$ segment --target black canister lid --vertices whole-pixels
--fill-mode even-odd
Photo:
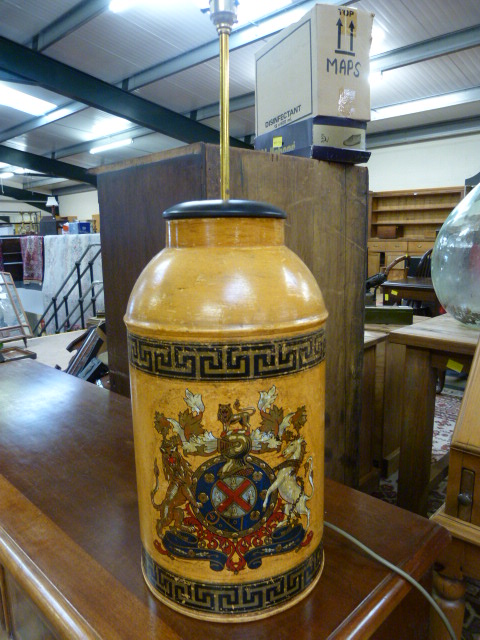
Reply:
[[[163,217],[167,220],[174,220],[196,218],[241,217],[264,218],[286,218],[286,213],[279,208],[267,203],[247,200],[222,200],[204,200],[185,202],[181,203],[170,208],[163,212]]]

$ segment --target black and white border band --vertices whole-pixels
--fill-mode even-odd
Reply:
[[[274,377],[298,372],[315,366],[324,360],[326,348],[325,330],[322,328],[314,332],[289,338],[278,338],[266,341],[227,343],[172,342],[143,337],[128,333],[128,347],[130,364],[137,369],[149,374],[162,377],[190,380],[244,380]]]
[[[151,587],[162,597],[193,612],[211,614],[254,614],[280,605],[300,594],[314,581],[321,568],[323,559],[323,545],[321,542],[314,553],[298,566],[283,574],[257,581],[240,584],[201,583],[173,574],[162,567],[142,548],[142,559],[144,574]]]

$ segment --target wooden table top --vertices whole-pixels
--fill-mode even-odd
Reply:
[[[408,326],[410,327],[412,325],[397,324],[371,323],[365,323],[365,332],[379,332],[389,334],[397,330],[402,327]],[[412,324],[415,324],[419,322],[423,322],[429,318],[427,316],[423,316],[413,315],[412,320]]]
[[[453,351],[460,354],[473,355],[480,336],[480,330],[463,324],[458,321],[449,314],[443,314],[416,324],[402,327],[393,331],[389,335],[389,341],[410,346],[431,349],[441,351]]]
[[[154,599],[144,583],[140,568],[140,547],[130,402],[126,398],[31,360],[11,362],[0,366],[0,563],[18,579],[46,616],[55,617],[60,628],[69,629],[70,638],[142,638],[223,640],[226,633],[233,640],[254,639],[367,638],[410,591],[406,583],[329,529],[325,531],[325,568],[319,583],[310,595],[289,610],[254,623],[226,625],[195,621],[171,610]],[[428,570],[449,539],[446,530],[425,519],[331,481],[325,481],[325,518],[361,539],[366,544],[419,579]]]
[[[364,348],[371,347],[384,341],[387,339],[387,333],[385,332],[370,330],[364,330]]]

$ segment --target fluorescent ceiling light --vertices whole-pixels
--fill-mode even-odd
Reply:
[[[58,120],[68,116],[75,112],[73,109],[69,108],[61,108],[56,111],[54,115],[56,116],[56,120]]]
[[[237,10],[238,23],[234,26],[240,26],[249,23],[253,23],[260,18],[279,10],[279,4],[278,0],[263,0],[260,2],[257,0],[240,0]],[[296,20],[292,17],[292,13],[288,15],[288,24],[292,24]],[[289,7],[291,3],[285,3],[285,8]]]
[[[96,139],[97,138],[114,134],[123,131],[131,126],[131,122],[126,119],[114,116],[110,118],[102,120],[102,121],[94,125],[92,129],[92,133]]]
[[[2,179],[6,179],[11,178],[15,175],[14,174],[13,172],[2,172],[1,174],[0,172],[0,178]]]
[[[97,146],[90,149],[90,154],[94,154],[102,152],[129,145],[133,143],[132,137],[127,139],[125,139]]]
[[[380,85],[383,81],[384,77],[383,78],[383,74],[380,70],[375,72],[371,72],[369,75],[369,80],[370,86],[376,86]]]
[[[385,32],[378,24],[374,24],[372,28],[372,37],[370,51],[370,56],[372,56],[381,53],[383,50],[383,45],[385,38]]]
[[[43,115],[56,108],[55,104],[36,98],[30,95],[11,88],[0,82],[0,104],[33,115]]]
[[[112,0],[109,5],[109,9],[113,12],[116,13],[126,10],[131,3],[128,2],[128,0]]]
[[[281,30],[288,27],[298,21],[304,16],[306,12],[305,8],[295,8],[283,13],[281,13],[270,18],[266,22],[267,33],[264,34],[267,38],[273,32]],[[243,26],[248,23],[251,23],[253,27],[253,35],[262,37],[262,22],[259,26],[254,23],[265,15],[263,9],[259,14],[256,19],[250,18],[249,20],[245,20],[239,16],[239,22],[233,27]]]
[[[480,89],[475,88],[456,92],[452,92],[428,98],[410,101],[371,110],[371,120],[378,120],[408,115],[467,103],[472,102],[480,101]]]
[[[110,0],[109,8],[112,12],[117,13],[124,11],[128,9],[140,5],[138,4],[149,5],[158,5],[158,0],[141,0],[141,2],[138,0]]]

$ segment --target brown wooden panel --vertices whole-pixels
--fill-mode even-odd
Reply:
[[[346,348],[345,378],[346,390],[346,410],[345,425],[346,431],[345,472],[344,481],[351,486],[358,486],[359,480],[358,455],[359,447],[359,428],[361,420],[363,357],[365,291],[364,286],[367,258],[366,248],[367,236],[365,208],[367,192],[365,182],[367,177],[365,171],[353,166],[345,166],[345,176],[344,191],[346,199],[345,206],[345,245],[344,252],[346,272],[343,306],[343,311],[338,312],[332,322],[342,322],[343,338]],[[330,254],[331,260],[335,258]]]
[[[365,479],[372,470],[373,456],[373,443],[375,424],[375,363],[376,359],[375,355],[375,346],[366,350],[364,354],[364,366],[362,408],[362,419],[360,424],[359,447],[359,467],[360,485],[361,487]]]
[[[105,304],[108,340],[110,377],[112,390],[129,395],[128,367],[125,326],[123,319],[131,289],[143,268],[165,245],[165,223],[162,218],[163,210],[185,200],[201,199],[205,197],[204,172],[204,159],[200,145],[195,145],[191,154],[168,158],[153,164],[142,164],[98,175],[99,202],[102,220],[101,235]]]
[[[329,315],[327,327],[326,454],[326,472],[328,476],[354,485],[358,484],[358,427],[360,412],[361,377],[363,345],[363,292],[366,262],[367,192],[367,169],[247,150],[231,149],[231,197],[269,202],[287,211],[286,242],[302,259],[314,274],[323,292]],[[106,275],[105,296],[109,350],[115,389],[128,394],[128,371],[123,316],[131,288],[142,267],[157,251],[164,240],[162,223],[160,232],[159,219],[163,209],[181,200],[219,197],[219,148],[213,145],[193,145],[191,155],[183,149],[177,159],[170,152],[165,162],[157,155],[149,165],[145,159],[140,166],[129,166],[99,175],[99,193],[102,218],[102,246],[104,265],[114,265],[120,254],[123,265]],[[140,193],[143,202],[139,209],[137,200]]]
[[[427,350],[415,349],[407,349],[405,353],[405,363],[404,368],[405,376],[403,392],[402,432],[401,433],[398,495],[397,504],[425,515],[427,505],[428,489],[430,474],[433,429],[428,429],[424,427],[433,423],[435,400],[436,372],[430,367],[430,354]]]
[[[405,382],[405,371],[404,367],[405,357],[405,346],[389,343],[386,345],[385,362],[384,412],[384,422],[382,451],[383,459],[387,460],[399,449],[400,445],[402,422],[402,416],[398,408],[400,406]]]

